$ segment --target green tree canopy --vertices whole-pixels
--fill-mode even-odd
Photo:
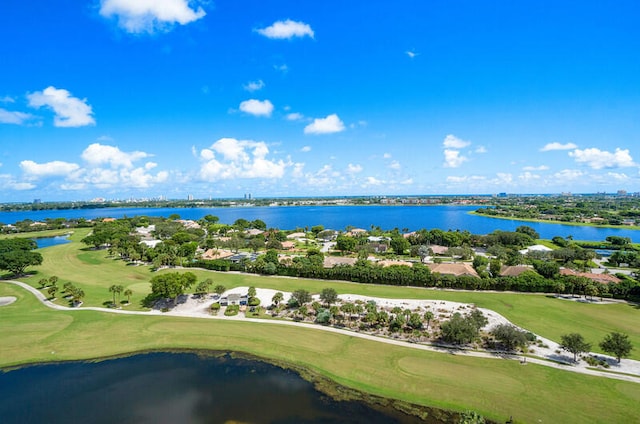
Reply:
[[[581,353],[589,351],[591,347],[591,344],[587,343],[584,339],[582,335],[578,333],[569,333],[571,334],[562,335],[560,347],[565,350],[566,350],[574,355],[574,362],[577,361],[577,356]]]
[[[152,294],[165,299],[173,298],[175,304],[179,296],[184,294],[186,289],[190,287],[195,283],[197,279],[196,275],[190,272],[182,273],[176,272],[174,273],[168,273],[155,276],[151,279],[152,290]]]
[[[32,252],[37,246],[35,241],[25,238],[12,238],[0,240],[0,270],[6,270],[16,275],[20,275],[24,274],[25,270],[28,266],[33,266],[42,264],[42,255],[38,252]]]
[[[622,357],[627,357],[633,348],[632,344],[629,340],[628,335],[616,332],[611,332],[613,333],[608,334],[599,345],[604,352],[614,355],[619,363]]]

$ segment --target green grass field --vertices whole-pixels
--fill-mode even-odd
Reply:
[[[633,422],[637,417],[637,404],[640,400],[640,385],[567,372],[529,364],[524,366],[515,361],[470,358],[447,354],[425,352],[318,331],[272,325],[160,316],[127,316],[89,311],[53,311],[43,306],[32,296],[16,286],[0,283],[0,296],[16,296],[18,301],[0,309],[0,321],[2,325],[2,343],[0,347],[0,366],[11,366],[23,363],[93,358],[150,349],[190,348],[240,351],[297,365],[326,376],[341,384],[377,395],[453,410],[473,409],[488,417],[502,421],[512,416],[519,422]]]
[[[302,328],[291,328],[274,325],[158,316],[127,316],[89,311],[54,311],[43,306],[32,296],[18,287],[0,283],[0,296],[16,296],[16,303],[0,308],[0,363],[3,367],[32,362],[93,358],[151,349],[188,348],[239,351],[300,366],[330,378],[338,383],[373,394],[446,409],[459,410],[472,409],[498,421],[504,421],[511,415],[519,422],[633,422],[637,419],[637,404],[640,399],[640,385],[573,373],[530,364],[524,366],[515,361],[508,361],[461,357],[456,355],[426,352]],[[303,288],[315,293],[326,287],[333,287],[340,293],[352,293],[379,297],[439,299],[473,303],[499,312],[515,323],[556,341],[561,334],[578,331],[595,345],[609,330],[627,332],[636,347],[632,357],[640,359],[640,330],[637,326],[640,309],[626,304],[592,305],[566,301],[539,295],[504,293],[460,292],[273,277],[194,270],[199,279],[210,278],[226,287],[253,286],[288,291]],[[153,274],[145,266],[131,266],[108,257],[107,252],[87,249],[79,241],[88,231],[78,229],[71,238],[75,242],[42,250],[45,260],[35,274],[23,280],[37,287],[40,278],[58,275],[61,285],[69,280],[86,291],[85,306],[101,306],[112,298],[107,287],[119,283],[135,292],[130,309],[142,309],[140,302],[150,290],[149,281]]]

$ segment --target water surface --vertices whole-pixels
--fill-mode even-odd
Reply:
[[[4,424],[45,423],[115,423],[194,424],[239,422],[250,423],[418,423],[418,419],[392,410],[376,410],[361,402],[339,402],[331,399],[314,389],[313,385],[292,371],[261,362],[243,359],[203,357],[190,353],[151,353],[93,363],[77,362],[31,366],[0,374],[0,421]]]

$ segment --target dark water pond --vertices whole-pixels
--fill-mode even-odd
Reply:
[[[316,390],[312,384],[304,380],[295,372],[258,361],[228,357],[204,357],[191,353],[151,353],[93,363],[79,362],[31,366],[0,374],[0,420],[3,424],[46,423],[153,423],[157,424],[212,423],[418,423],[419,419],[391,410],[377,410],[361,402],[334,401]]]
[[[44,248],[53,246],[63,244],[69,243],[70,241],[67,236],[54,236],[52,237],[42,237],[33,239],[37,244],[38,248]]]

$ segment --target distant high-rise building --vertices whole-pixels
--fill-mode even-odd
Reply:
[[[617,193],[618,196],[625,196],[627,195],[627,191],[625,190],[618,190]]]
[[[194,196],[191,194],[189,194],[187,198],[189,200],[187,201],[192,201],[194,200]]]

